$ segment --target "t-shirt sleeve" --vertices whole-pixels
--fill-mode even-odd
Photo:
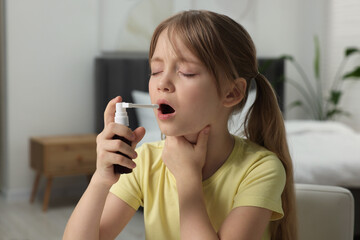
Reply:
[[[129,205],[136,210],[143,204],[143,195],[141,189],[141,178],[142,174],[141,174],[143,167],[141,163],[143,156],[141,147],[137,149],[138,157],[135,161],[137,165],[130,174],[122,174],[117,182],[110,188],[110,192],[112,193],[124,201]]]
[[[281,195],[285,186],[286,178],[285,170],[280,160],[274,155],[268,155],[261,157],[251,165],[239,187],[234,199],[234,203],[233,208],[241,206],[254,206],[268,209],[273,211],[271,218],[271,220],[277,220],[282,218],[284,214],[282,208]]]

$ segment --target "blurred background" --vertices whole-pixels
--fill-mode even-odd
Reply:
[[[30,136],[95,133],[94,106],[95,99],[94,64],[95,58],[109,52],[126,51],[147,51],[153,30],[161,20],[179,11],[189,9],[207,9],[228,15],[240,23],[248,30],[256,45],[258,57],[276,57],[286,54],[293,55],[309,75],[313,75],[314,37],[318,35],[321,52],[321,76],[325,80],[324,91],[328,88],[343,57],[343,50],[349,46],[359,47],[360,39],[360,2],[356,0],[343,1],[339,0],[152,0],[64,0],[60,1],[38,0],[27,1],[15,0],[1,0],[0,21],[1,46],[0,137],[0,189],[2,197],[10,201],[28,199],[30,194],[35,173],[29,166],[29,140]],[[351,113],[351,117],[341,117],[335,120],[344,123],[356,131],[360,132],[360,84],[349,81],[344,86],[346,93],[341,103]],[[77,194],[86,186],[86,181],[77,181],[72,178],[54,182],[52,195]],[[300,107],[285,111],[285,119],[306,119],[307,115]],[[286,85],[285,96],[285,106],[299,97],[299,93],[292,86]],[[286,66],[286,75],[298,80],[296,69]],[[348,67],[359,65],[360,59],[357,55],[350,63]],[[40,190],[44,183],[40,182]]]

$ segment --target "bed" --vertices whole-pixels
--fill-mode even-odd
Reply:
[[[346,187],[353,193],[357,207],[355,216],[360,216],[360,135],[345,125],[337,122],[322,122],[314,121],[294,120],[285,122],[289,146],[293,161],[295,182],[300,183],[330,185]],[[106,56],[102,56],[96,59],[96,131],[100,132],[103,127],[103,112],[108,101],[118,95],[122,95],[125,102],[149,103],[150,99],[147,90],[149,71],[146,53],[114,53]],[[130,126],[133,130],[138,126],[144,126],[147,132],[140,145],[144,142],[160,140],[161,135],[152,110],[140,109],[129,109]],[[259,58],[259,69],[271,82],[277,94],[280,108],[284,109],[283,101],[284,91],[283,83],[279,80],[284,74],[284,61],[277,59]],[[247,105],[244,109],[245,112],[256,93],[252,90]],[[233,121],[239,122],[244,115],[240,114],[234,117]],[[356,234],[360,234],[359,219],[356,220]]]
[[[342,186],[353,188],[360,188],[360,135],[345,125],[337,122],[300,121],[286,121],[287,136],[291,154],[294,162],[295,174],[295,181],[303,183],[311,183]]]

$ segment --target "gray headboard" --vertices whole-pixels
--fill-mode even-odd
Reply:
[[[95,59],[95,80],[96,84],[95,93],[96,98],[95,107],[96,105],[95,114],[96,123],[95,130],[97,133],[101,132],[103,128],[103,113],[108,102],[108,101],[117,96],[122,96],[123,100],[127,102],[133,102],[131,95],[132,90],[148,91],[148,82],[150,71],[147,52],[120,52],[118,53],[108,53]],[[268,79],[272,84],[278,97],[279,106],[283,111],[283,104],[284,88],[282,79],[284,75],[284,62],[282,59],[268,58],[259,58],[259,71],[268,78]],[[130,124],[130,129],[135,129],[138,125],[138,121],[134,109],[128,109]]]

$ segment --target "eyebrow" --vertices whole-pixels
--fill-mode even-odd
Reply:
[[[151,58],[150,61],[150,63],[155,62],[164,62],[161,58],[157,57],[153,58]]]
[[[182,57],[178,57],[177,60],[181,63],[189,63],[198,65],[202,65],[202,63],[200,61],[196,60],[189,59]],[[150,63],[157,62],[164,62],[164,60],[163,59],[159,57],[155,57],[150,59]]]

